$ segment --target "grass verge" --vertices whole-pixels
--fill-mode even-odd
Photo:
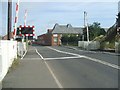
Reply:
[[[20,63],[19,59],[20,60],[19,56],[16,60],[15,58],[11,66],[8,71],[8,73],[16,68]]]

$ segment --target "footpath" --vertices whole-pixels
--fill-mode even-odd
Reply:
[[[31,46],[27,53],[25,57],[21,60],[20,59],[19,65],[18,65],[7,74],[2,83],[3,90],[6,88],[10,88],[11,89],[12,87],[12,90],[15,88],[58,88],[57,84],[56,84],[54,79],[46,66],[44,62],[37,54],[34,48],[32,47]]]

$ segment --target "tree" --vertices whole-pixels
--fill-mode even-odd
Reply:
[[[77,44],[79,40],[80,42],[82,40],[82,36],[79,34],[63,34],[62,38],[61,39],[62,43],[65,44]]]
[[[92,23],[94,24],[88,26],[89,30],[89,36],[90,40],[92,40],[97,37],[101,35],[105,35],[106,33],[106,32],[102,27],[101,29],[100,23],[96,22]],[[87,39],[87,33],[86,28],[85,26],[83,33],[84,31],[83,35],[84,33],[84,38],[86,42]]]
[[[106,35],[106,32],[104,28],[101,28],[100,31],[100,35]]]
[[[63,44],[67,44],[68,40],[68,34],[63,34],[62,38],[61,39],[61,40]]]

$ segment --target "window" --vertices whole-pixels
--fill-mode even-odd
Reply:
[[[58,42],[58,38],[56,37],[54,37],[54,43],[57,43]]]

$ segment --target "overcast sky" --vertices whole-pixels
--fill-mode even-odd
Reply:
[[[60,2],[60,0],[57,1],[59,2],[52,2],[55,0],[51,0],[51,2],[47,0],[45,1],[47,2],[39,2],[43,0],[40,0],[38,3],[38,0],[34,0],[34,2],[23,2],[23,0],[21,0],[20,4],[19,15],[18,26],[24,24],[24,18],[25,10],[26,8],[28,12],[27,19],[27,25],[34,25],[35,27],[35,29],[36,35],[40,35],[46,32],[48,28],[53,28],[54,24],[56,23],[64,25],[65,24],[72,24],[72,26],[81,27],[79,26],[83,27],[83,13],[85,10],[88,14],[88,23],[91,24],[94,22],[98,22],[102,24],[100,25],[103,27],[110,27],[115,23],[115,19],[118,12],[118,0],[114,0],[114,3],[113,0],[103,0],[105,1],[99,0],[93,0],[79,1],[78,3],[78,0],[74,0],[74,3],[73,0],[63,0],[67,2]],[[7,32],[7,2],[5,2],[8,0],[3,0],[5,1],[0,2],[0,29],[1,29],[0,33],[4,36]],[[13,10],[12,17],[12,27],[14,26],[15,8],[15,4],[17,0],[13,0],[14,2],[12,3],[13,7],[12,12]]]

